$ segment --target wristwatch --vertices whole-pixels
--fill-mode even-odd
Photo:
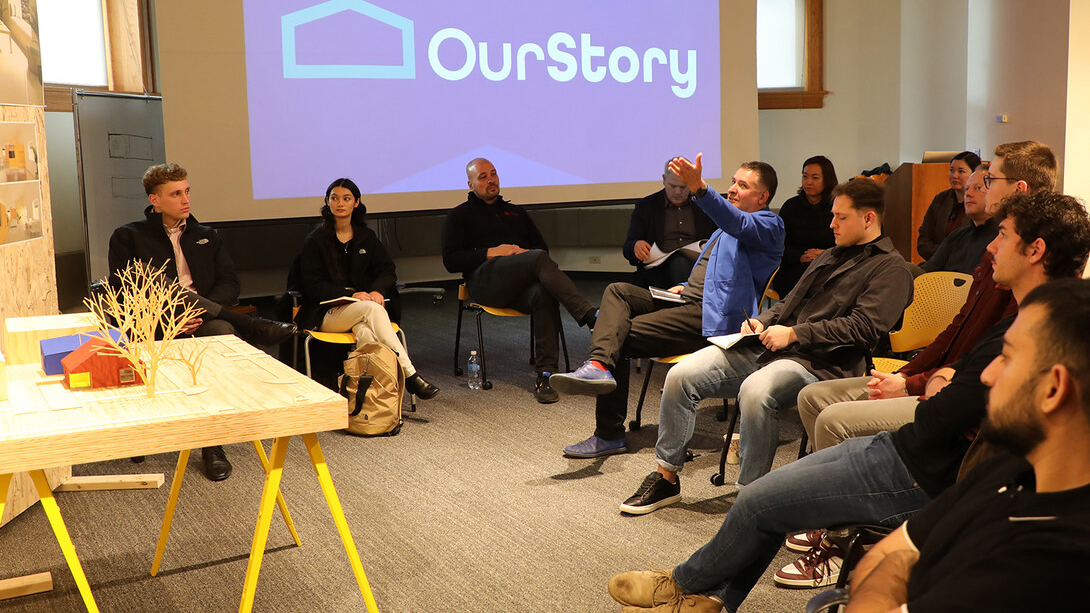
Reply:
[[[709,186],[705,185],[700,188],[693,194],[695,199],[701,199],[707,194]]]

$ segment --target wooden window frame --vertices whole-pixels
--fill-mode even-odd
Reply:
[[[758,90],[758,109],[790,109],[823,108],[825,95],[829,93],[824,88],[823,78],[824,56],[823,0],[805,0],[804,87],[800,88]]]
[[[153,33],[152,12],[148,0],[102,0],[103,14],[103,39],[107,52],[107,86],[79,86],[45,83],[45,110],[49,112],[72,112],[72,91],[78,90],[145,94],[158,94],[152,37]],[[136,89],[131,82],[126,86],[115,83],[114,74],[125,70],[139,73],[142,89]],[[139,49],[135,49],[133,43],[138,43]]]

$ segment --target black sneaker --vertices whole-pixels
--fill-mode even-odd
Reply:
[[[549,379],[552,373],[546,372],[537,374],[536,387],[534,394],[537,401],[543,404],[549,404],[557,402],[559,398],[559,394],[550,386]]]
[[[656,471],[646,477],[634,495],[619,506],[622,513],[637,515],[647,514],[681,499],[680,488],[680,478],[678,477],[676,483],[670,483],[660,472]]]

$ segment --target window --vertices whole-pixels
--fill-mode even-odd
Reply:
[[[103,3],[99,0],[38,0],[39,33],[42,50],[42,70],[44,82],[51,83],[104,87],[108,85],[105,41],[103,35]]]
[[[134,93],[155,93],[157,88],[152,49],[153,18],[151,0],[37,0],[42,48],[43,80],[45,84],[46,111],[72,111],[72,89],[76,87],[93,90]]]
[[[757,7],[758,109],[771,109],[822,108],[825,92],[823,81],[823,0],[758,0]]]

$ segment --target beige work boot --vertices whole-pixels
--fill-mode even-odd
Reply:
[[[678,585],[673,581],[671,571],[660,570],[650,571],[630,571],[613,576],[609,581],[608,590],[613,599],[623,605],[638,607],[653,607],[678,600],[683,594]]]
[[[649,608],[627,606],[622,609],[620,613],[721,613],[723,609],[723,603],[714,598],[698,595],[682,595],[679,600]]]

